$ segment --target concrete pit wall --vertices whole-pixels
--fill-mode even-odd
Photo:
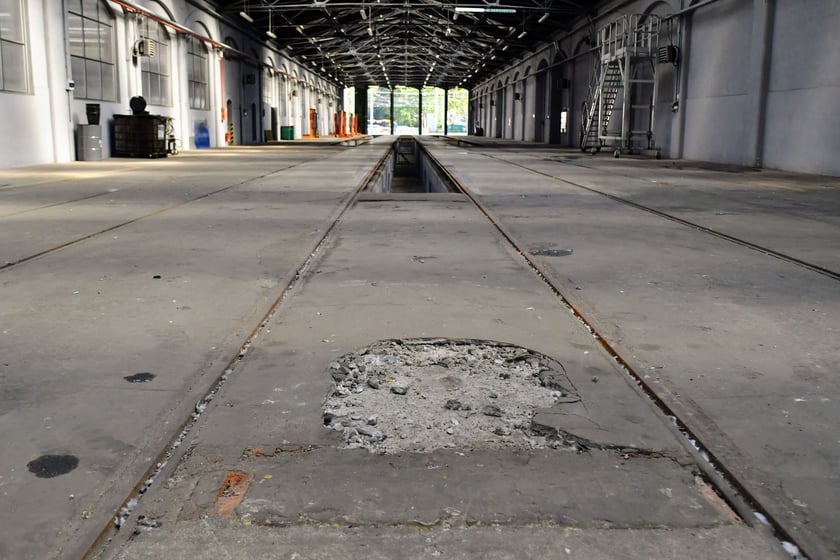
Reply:
[[[403,137],[393,144],[392,151],[377,171],[369,184],[364,190],[368,192],[380,193],[403,192],[444,193],[454,192],[445,176],[438,167],[436,163],[428,157],[420,143],[413,139],[409,140],[414,148],[407,153],[399,153],[405,146],[407,137]],[[396,175],[400,177],[400,189],[392,189]],[[412,183],[406,186],[406,182]]]

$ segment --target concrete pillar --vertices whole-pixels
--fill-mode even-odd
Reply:
[[[690,51],[692,20],[692,13],[688,13],[682,15],[682,34],[681,51],[679,57],[679,82],[677,102],[678,102],[676,124],[676,130],[672,131],[675,142],[673,149],[672,157],[679,158],[684,158],[686,112],[688,107],[687,98],[689,71]]]
[[[355,113],[357,118],[358,132],[361,134],[367,134],[368,130],[368,88],[366,84],[355,88]]]

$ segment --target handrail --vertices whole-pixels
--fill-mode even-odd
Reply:
[[[650,56],[658,45],[659,34],[661,26],[661,16],[650,14],[631,14],[621,16],[615,20],[604,25],[600,30],[597,36],[602,60],[613,59],[624,54],[637,55],[642,54]]]

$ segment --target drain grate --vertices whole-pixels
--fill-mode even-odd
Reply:
[[[476,449],[560,447],[565,445],[561,440],[534,429],[532,422],[535,410],[579,401],[560,363],[546,356],[520,346],[488,341],[439,339],[383,340],[331,363],[329,371],[336,384],[324,404],[324,425],[329,429],[341,432],[344,448],[363,448],[380,453],[426,452],[442,448]]]

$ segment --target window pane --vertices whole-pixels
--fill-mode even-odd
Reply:
[[[148,102],[150,100],[151,96],[150,74],[144,72],[142,75],[142,89],[143,95]]]
[[[90,99],[102,99],[102,93],[100,67],[100,63],[95,61],[87,60],[85,62],[85,74],[87,82],[87,93],[86,97]]]
[[[84,57],[91,59],[100,60],[99,35],[98,24],[90,20],[84,20],[84,36],[85,50]]]
[[[85,63],[84,59],[76,57],[71,57],[71,64],[72,78],[75,83],[74,97],[78,98],[87,98],[87,93],[85,75]]]
[[[27,90],[26,85],[26,67],[24,46],[12,43],[2,42],[2,49],[3,71],[4,90],[9,91],[24,92]]]
[[[160,76],[161,102],[162,105],[170,105],[170,80],[168,76]]]
[[[0,0],[0,38],[13,41],[22,42],[23,36],[20,0]]]
[[[98,0],[83,0],[82,6],[83,14],[88,17],[94,18],[98,18]]]
[[[99,38],[100,60],[110,63],[114,62],[113,43],[112,27],[104,24],[100,24],[99,29]]]
[[[160,75],[156,74],[150,74],[150,96],[151,100],[154,104],[158,105],[162,104]]]
[[[102,90],[102,99],[107,100],[116,100],[117,96],[115,74],[115,66],[110,64],[101,64]]]
[[[66,0],[66,5],[68,10],[77,14],[80,14],[82,9],[81,4],[81,0]]]
[[[169,74],[169,45],[159,45],[156,58],[158,59],[159,67],[158,71],[162,74]]]
[[[84,42],[82,18],[79,16],[69,14],[67,20],[68,24],[68,37],[70,49],[70,54],[76,56],[84,56]]]

